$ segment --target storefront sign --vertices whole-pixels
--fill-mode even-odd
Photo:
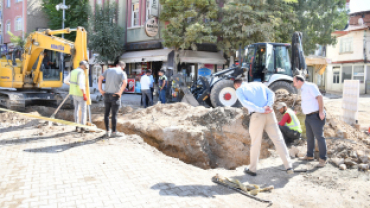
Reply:
[[[125,90],[126,93],[135,93],[135,79],[127,79],[127,86]]]
[[[152,37],[156,36],[158,34],[159,26],[157,22],[156,18],[151,18],[146,21],[145,27],[145,31],[147,35],[147,36]]]
[[[147,42],[131,43],[127,43],[125,46],[125,50],[128,51],[142,50],[157,49],[161,49],[162,47],[162,46],[161,42],[157,41],[155,42]]]
[[[201,76],[208,76],[212,74],[212,70],[207,68],[202,68],[198,70],[198,77]]]

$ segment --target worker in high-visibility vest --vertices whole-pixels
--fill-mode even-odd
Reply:
[[[280,130],[282,133],[286,144],[292,143],[293,141],[297,139],[299,140],[301,137],[302,130],[299,119],[297,117],[294,111],[287,107],[287,105],[283,102],[279,102],[281,103],[277,103],[277,108],[283,116],[281,121],[279,122],[279,126]]]
[[[73,99],[74,107],[74,114],[75,122],[81,124],[86,125],[87,103],[86,104],[87,99],[85,87],[86,86],[85,79],[85,75],[84,70],[88,70],[89,66],[88,62],[84,61],[81,61],[78,68],[72,70],[70,74],[65,78],[64,83],[70,85],[70,87],[69,94],[72,95]],[[76,131],[79,132],[85,131],[87,130],[79,127],[76,127]],[[81,108],[81,119],[79,116],[79,108]]]

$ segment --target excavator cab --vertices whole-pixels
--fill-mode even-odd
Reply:
[[[62,53],[54,51],[46,50],[44,50],[44,56],[42,60],[41,67],[40,71],[43,73],[43,80],[48,81],[62,81],[63,76],[61,76],[61,72],[63,75],[63,71],[61,61],[62,63],[61,57],[60,59]],[[38,57],[37,61],[40,59]]]
[[[249,82],[268,82],[270,78],[273,74],[282,74],[292,76],[292,72],[290,62],[289,52],[290,44],[274,43],[258,43],[250,45],[246,48],[247,52],[243,62],[246,63],[249,68],[248,79]]]

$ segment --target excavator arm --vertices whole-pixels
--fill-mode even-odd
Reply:
[[[87,34],[86,30],[82,27],[78,27],[77,29],[72,29],[68,28],[61,30],[48,30],[41,32],[32,32],[27,39],[25,46],[25,51],[23,55],[23,60],[21,72],[24,77],[31,76],[33,84],[38,88],[45,87],[54,87],[52,86],[48,86],[48,82],[44,82],[42,78],[41,65],[42,61],[44,57],[44,50],[49,50],[71,55],[73,59],[73,68],[77,68],[79,66],[79,62],[84,60],[88,62],[87,47]],[[53,35],[68,34],[72,32],[76,32],[76,38],[75,43]],[[88,70],[85,70],[86,90],[86,94],[88,95],[88,99],[87,104],[90,105],[91,104],[89,88]],[[57,82],[61,86],[63,82],[62,79]],[[36,68],[34,68],[34,64],[37,62]],[[61,79],[62,77],[62,71],[61,73]]]

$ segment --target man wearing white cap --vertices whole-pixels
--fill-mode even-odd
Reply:
[[[300,139],[302,131],[302,129],[299,121],[294,111],[287,107],[287,105],[283,102],[278,102],[276,108],[283,115],[282,119],[279,123],[279,127],[281,132],[282,132],[286,144],[292,143],[295,139]]]

